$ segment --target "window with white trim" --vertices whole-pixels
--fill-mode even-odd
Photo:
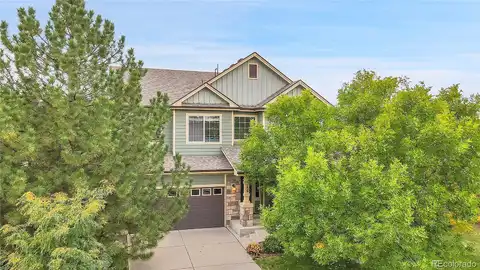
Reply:
[[[213,188],[213,195],[222,195],[222,188]]]
[[[177,190],[173,189],[168,189],[167,193],[168,195],[168,197],[177,197],[178,195]]]
[[[257,79],[258,77],[258,64],[252,63],[248,65],[248,73],[249,79]]]
[[[202,196],[211,196],[211,188],[202,188]]]
[[[234,139],[237,140],[245,139],[248,135],[250,131],[250,124],[251,120],[256,120],[256,118],[255,117],[245,116],[236,116],[234,119]]]
[[[191,189],[191,196],[200,196],[200,189]]]
[[[203,142],[207,143],[212,142],[220,142],[220,115],[213,116],[209,116],[205,115],[205,116],[200,115],[198,116],[188,116],[188,142]]]

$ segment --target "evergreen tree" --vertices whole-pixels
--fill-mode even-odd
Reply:
[[[35,237],[35,222],[27,223],[32,217],[19,210],[17,204],[20,197],[28,191],[42,198],[55,193],[61,193],[73,200],[78,200],[78,190],[96,190],[111,186],[111,191],[101,199],[105,205],[95,218],[100,226],[92,232],[96,242],[85,239],[86,243],[102,244],[113,267],[120,269],[126,267],[128,258],[143,257],[186,211],[186,192],[179,192],[182,196],[168,199],[165,189],[157,189],[163,172],[163,162],[166,150],[162,128],[170,118],[167,96],[160,94],[146,106],[141,105],[141,79],[145,72],[142,68],[143,62],[137,60],[132,49],[125,53],[125,37],[116,38],[113,23],[86,9],[83,0],[58,0],[52,8],[45,26],[41,27],[33,8],[19,8],[18,13],[19,22],[17,34],[9,35],[7,22],[2,22],[0,26],[0,185],[0,225],[33,227],[25,231]],[[16,252],[16,247],[0,236],[0,257]],[[181,190],[189,186],[186,173],[180,173],[175,182],[167,184]],[[183,164],[176,162],[179,171],[189,171]],[[125,241],[127,233],[133,235],[129,244]],[[70,213],[72,209],[64,209],[65,213]],[[52,209],[58,206],[56,202]]]

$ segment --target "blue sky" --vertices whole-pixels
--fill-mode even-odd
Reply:
[[[302,79],[335,104],[337,89],[351,79],[356,71],[363,68],[377,71],[381,75],[407,76],[414,82],[423,80],[435,90],[459,82],[466,94],[480,93],[480,0],[388,1],[230,0],[96,0],[87,2],[87,6],[114,22],[118,33],[126,36],[128,46],[135,48],[138,57],[144,61],[146,66],[179,69],[212,70],[219,64],[221,70],[255,50],[293,79]],[[36,8],[39,18],[44,22],[53,0],[0,0],[0,19],[16,24],[16,8],[20,6],[32,6]]]

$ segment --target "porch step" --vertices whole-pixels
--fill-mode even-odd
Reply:
[[[257,237],[262,239],[262,241],[268,236],[268,232],[265,229],[261,228],[263,229],[259,229],[255,231],[256,238]]]
[[[244,227],[240,224],[240,220],[232,220],[230,224],[230,226],[235,233],[241,237],[245,236],[249,236],[250,234],[254,233],[258,230],[264,230],[263,227],[262,225],[261,227],[259,220],[255,221],[254,219],[254,226],[248,227]]]
[[[256,243],[263,242],[268,234],[264,228],[263,230],[263,227],[258,228],[252,231],[251,233],[245,234],[241,236],[231,227],[233,226],[227,226],[227,229],[235,236],[242,246],[246,249],[249,244],[252,243]],[[249,230],[253,227],[248,227]],[[242,230],[243,233],[246,230]]]

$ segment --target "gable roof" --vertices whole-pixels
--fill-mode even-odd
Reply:
[[[169,98],[170,104],[174,106],[180,106],[184,100],[205,88],[207,88],[227,102],[229,107],[258,108],[262,108],[268,103],[273,101],[277,96],[287,93],[299,85],[311,90],[312,94],[327,104],[333,105],[301,80],[293,81],[266,60],[256,52],[254,52],[244,58],[239,59],[236,63],[232,65],[218,74],[214,72],[185,70],[160,69],[152,68],[146,68],[147,71],[141,82],[142,92],[142,105],[150,105],[150,99],[155,98],[158,92],[166,93]],[[280,77],[288,83],[288,84],[275,92],[257,105],[248,106],[244,105],[240,106],[230,98],[215,88],[211,84],[250,60],[253,57],[265,65]],[[195,106],[202,106],[202,104],[195,104]]]
[[[293,81],[289,78],[274,66],[256,52],[253,52],[253,53],[244,58],[238,59],[237,63],[233,64],[228,68],[224,70],[216,76],[212,78],[207,83],[211,84],[224,76],[235,69],[248,61],[253,58],[257,59],[273,71],[283,79],[289,83]]]
[[[172,103],[184,96],[200,85],[214,77],[215,77],[215,72],[196,71],[184,70],[158,69],[150,68],[146,68],[147,71],[141,82],[142,92],[142,105],[149,105],[152,98],[156,97],[158,91],[168,95],[170,103]]]
[[[319,94],[304,82],[301,80],[297,80],[283,87],[277,91],[257,105],[258,107],[262,107],[269,103],[274,102],[277,97],[281,95],[286,94],[294,89],[299,86],[301,86],[305,89],[307,89],[316,97],[328,105],[332,105],[329,101]]]
[[[172,105],[175,106],[181,106],[183,101],[184,101],[197,93],[202,90],[206,88],[213,92],[214,93],[229,104],[230,107],[238,107],[240,106],[225,95],[209,84],[208,83],[204,83],[192,91],[191,91],[179,99],[173,102]]]

